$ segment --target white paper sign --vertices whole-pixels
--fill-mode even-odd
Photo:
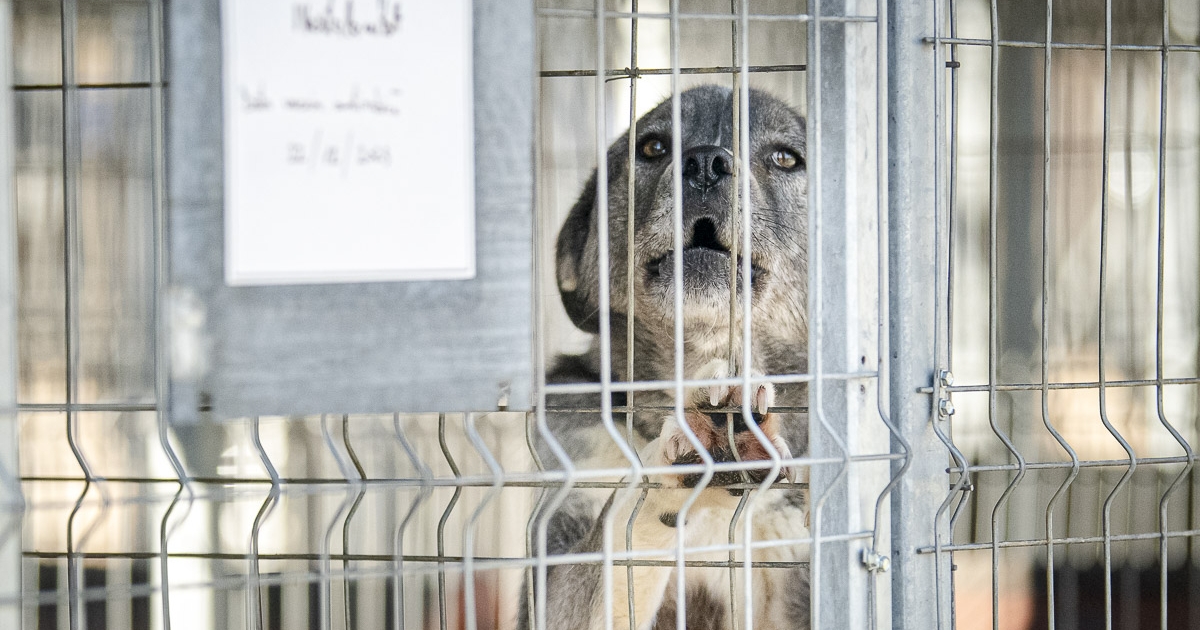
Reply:
[[[317,283],[472,278],[475,273],[472,52],[472,4],[470,0],[222,0],[224,64],[225,184],[225,280],[232,285]]]

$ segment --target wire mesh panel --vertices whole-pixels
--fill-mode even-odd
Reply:
[[[888,421],[875,410],[879,275],[876,89],[877,7],[829,3],[818,7],[786,2],[639,4],[543,8],[542,172],[572,169],[573,176],[544,179],[542,211],[573,206],[560,233],[557,220],[543,225],[547,245],[558,232],[557,251],[546,253],[572,323],[594,335],[583,339],[583,375],[572,364],[550,366],[543,459],[569,475],[564,490],[543,495],[530,530],[539,564],[532,578],[532,623],[567,628],[577,621],[561,606],[563,583],[597,595],[581,607],[602,618],[595,627],[642,627],[656,611],[660,622],[729,626],[860,627],[886,616],[888,597],[876,594],[874,537],[878,500],[889,477]],[[694,405],[710,414],[740,413],[757,441],[779,431],[792,456],[777,462],[810,479],[808,498],[782,484],[765,488],[781,469],[753,473],[788,452],[780,447],[753,467],[720,449],[707,422],[662,422],[665,415],[688,418]],[[706,305],[705,286],[667,284],[654,300],[655,279],[686,276],[706,250],[740,264],[717,267],[738,276],[714,280],[723,295]],[[783,203],[764,161],[792,151],[798,154],[808,190],[803,203]],[[676,506],[664,507],[672,475],[661,467],[661,442],[669,431],[696,468]],[[725,174],[733,180],[732,213],[742,228],[729,230],[730,209],[711,215],[691,197],[717,185]],[[783,427],[756,426],[753,392],[774,391]],[[808,115],[806,136],[787,136],[785,108],[747,85],[770,90]],[[722,513],[699,488],[730,485],[744,467],[739,502]],[[601,475],[623,491],[587,498],[578,485]],[[645,515],[669,516],[669,529],[652,542],[645,540]],[[759,281],[770,272],[787,279],[772,290],[730,291]],[[568,415],[582,404],[599,413],[602,426]],[[781,501],[807,506],[791,519],[777,504]],[[597,569],[575,568],[573,562],[598,560]],[[710,177],[705,170],[710,163],[729,164]],[[788,323],[790,309],[804,312],[803,321]],[[771,605],[786,607],[798,607],[771,618]],[[712,571],[731,564],[757,571]],[[555,557],[569,548],[591,556]],[[597,162],[603,167],[579,190]],[[650,485],[634,485],[643,474]]]
[[[952,230],[940,245],[951,266],[949,290],[939,300],[951,319],[947,367],[954,375],[932,391],[953,408],[951,487],[943,512],[951,518],[951,533],[925,552],[953,556],[954,624],[961,628],[1192,628],[1200,624],[1195,557],[1197,489],[1193,472],[1200,383],[1197,269],[1200,137],[1197,126],[1200,17],[1193,2],[1055,1],[979,2],[953,1],[937,34],[938,46],[948,57],[950,152],[941,163],[950,173]]]
[[[894,316],[915,317],[891,296],[888,161],[887,19],[877,2],[707,1],[539,2],[536,291],[536,412],[252,418],[173,427],[161,406],[164,382],[157,321],[166,266],[163,146],[163,3],[159,0],[15,0],[16,176],[19,253],[19,389],[21,509],[21,596],[3,601],[20,609],[23,627],[326,628],[696,627],[759,628],[926,626],[921,615],[892,607],[890,506],[917,487],[945,489],[941,462],[935,476],[916,477],[907,466],[922,447],[894,426],[891,390],[901,383],[909,401],[929,408],[927,368],[890,372],[899,333],[884,327]],[[932,584],[934,564],[900,554],[898,558]],[[918,513],[919,502],[898,504],[897,519]],[[350,2],[296,3],[346,8]]]

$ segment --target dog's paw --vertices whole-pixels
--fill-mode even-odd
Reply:
[[[720,384],[698,388],[691,397],[694,405],[704,409],[741,409],[743,402],[743,385]],[[764,416],[775,403],[775,389],[772,383],[760,383],[755,386],[749,402],[752,412]],[[720,380],[729,378],[729,363],[724,360],[714,360],[701,369],[697,375],[698,379]],[[760,373],[751,371],[752,378],[762,377]]]
[[[661,465],[694,465],[706,463],[702,450],[713,463],[739,462],[759,462],[759,466],[749,470],[717,470],[708,478],[707,485],[715,488],[724,487],[731,494],[742,495],[746,483],[761,484],[770,474],[772,451],[784,460],[792,458],[790,449],[779,433],[780,416],[770,412],[775,396],[774,386],[768,382],[756,385],[750,401],[751,411],[748,418],[742,407],[744,391],[740,385],[718,385],[698,388],[691,393],[692,405],[685,411],[684,418],[691,435],[672,417],[665,418],[659,438],[651,443],[651,452],[643,460]],[[693,488],[705,481],[705,471],[691,471],[668,477],[663,486]],[[708,367],[702,377],[725,378],[725,362],[719,362]],[[795,467],[783,465],[774,481],[795,481],[797,473]],[[751,427],[756,426],[768,442],[761,442]]]

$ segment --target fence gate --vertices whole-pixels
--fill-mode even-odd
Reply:
[[[1200,484],[1194,472],[1200,380],[1200,14],[1193,0],[537,0],[520,6],[534,20],[536,67],[533,121],[533,409],[529,413],[480,408],[467,413],[270,416],[177,423],[166,406],[161,314],[171,262],[166,152],[168,16],[183,0],[0,0],[0,78],[14,87],[0,117],[0,242],[0,628],[558,628],[565,613],[548,604],[561,565],[587,566],[598,607],[592,628],[625,628],[623,607],[647,596],[634,572],[671,569],[665,588],[681,605],[663,608],[660,628],[690,615],[686,576],[706,575],[721,604],[709,617],[721,628],[774,627],[752,608],[772,575],[788,577],[772,601],[801,593],[786,622],[818,628],[1200,628]],[[727,370],[695,364],[681,289],[666,289],[658,328],[636,329],[650,313],[621,283],[650,269],[637,255],[640,203],[659,202],[663,250],[718,249],[753,288],[758,241],[721,242],[716,217],[685,223],[686,133],[696,112],[672,104],[707,83],[729,92],[711,144],[727,151],[737,236],[780,228],[779,249],[803,257],[803,271],[779,291],[805,322],[766,366],[756,290],[729,292],[714,336]],[[693,388],[741,388],[727,413],[748,415],[752,391],[771,383],[792,456],[753,461],[697,455],[686,470],[703,484],[727,483],[742,498],[714,525],[698,492],[670,518],[675,532],[660,550],[633,546],[636,519],[665,472],[638,458],[664,418],[684,416]],[[556,236],[577,202],[612,210],[585,254],[598,279],[583,333],[560,304]],[[800,159],[806,202],[776,213],[751,175],[776,154]],[[771,94],[807,118],[806,136],[754,153],[769,122],[755,117],[751,89]],[[660,196],[621,165],[667,154]],[[581,507],[595,546],[563,546],[563,515]],[[296,0],[309,15],[378,8],[374,0]],[[793,498],[806,513],[762,537],[753,528]],[[743,470],[797,470],[795,482],[756,483]],[[630,125],[662,103],[666,112],[650,137]],[[596,512],[613,493],[632,511],[596,521]],[[486,111],[488,125],[502,129],[503,112]],[[683,542],[688,531],[708,533],[704,543]]]

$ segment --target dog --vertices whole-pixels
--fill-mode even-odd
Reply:
[[[735,177],[733,107],[737,92],[720,86],[700,86],[680,93],[683,251],[675,252],[671,100],[666,100],[636,122],[634,164],[629,163],[628,133],[615,141],[607,151],[611,366],[613,380],[675,380],[675,256],[682,256],[684,375],[701,379],[800,373],[807,369],[807,188],[805,120],[784,102],[762,91],[749,90],[749,169]],[[754,382],[752,393],[727,384],[686,390],[684,419],[675,418],[673,391],[635,392],[632,413],[616,412],[613,427],[628,444],[628,451],[617,444],[597,412],[599,395],[550,395],[546,422],[552,437],[538,439],[537,451],[546,469],[628,469],[632,450],[647,468],[702,462],[694,438],[715,462],[758,462],[755,471],[716,471],[678,523],[680,512],[704,477],[694,467],[685,474],[650,475],[650,490],[574,490],[562,498],[551,488],[544,509],[533,518],[545,537],[530,541],[550,554],[601,552],[609,535],[613,552],[645,552],[654,560],[673,560],[681,526],[689,547],[741,543],[745,517],[734,518],[749,484],[764,484],[774,470],[773,488],[751,494],[756,503],[752,523],[753,540],[787,540],[807,537],[806,493],[786,483],[801,475],[793,466],[771,464],[807,451],[807,415],[796,410],[808,403],[803,385]],[[610,605],[614,629],[675,628],[679,604],[674,563],[611,567],[612,588],[606,595],[598,564],[551,564],[547,569],[545,612],[548,629],[603,629]],[[756,628],[790,630],[809,628],[807,546],[795,543],[756,550],[752,560],[780,562],[779,566],[753,569],[752,602],[743,601],[743,570],[693,565],[684,569],[686,628],[732,628],[731,620],[752,607]],[[597,178],[594,173],[560,229],[556,251],[556,278],[563,305],[574,324],[587,333],[600,334],[600,279],[596,200]],[[749,199],[737,205],[751,211],[751,365],[742,365],[742,283],[741,221],[732,211],[741,194],[740,177],[749,180]],[[597,343],[584,355],[559,357],[546,379],[555,383],[599,383],[601,353]],[[687,560],[729,561],[730,552],[689,553]],[[628,218],[630,169],[635,177],[633,225]],[[528,606],[521,606],[520,628],[531,627]],[[631,396],[615,392],[612,405],[624,407]],[[730,313],[731,285],[737,285],[735,313]],[[731,281],[730,265],[738,265],[738,281]],[[743,397],[750,401],[751,414],[743,414]],[[632,276],[627,243],[632,235]]]

